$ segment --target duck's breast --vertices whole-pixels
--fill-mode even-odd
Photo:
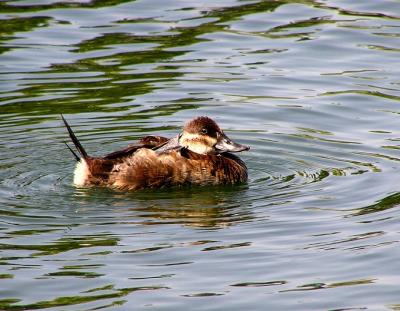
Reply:
[[[247,180],[247,170],[246,166],[242,160],[236,156],[231,154],[215,155],[206,155],[198,154],[188,150],[183,150],[182,155],[183,157],[187,158],[190,165],[189,168],[191,175],[192,183],[219,184],[232,184],[246,182]]]

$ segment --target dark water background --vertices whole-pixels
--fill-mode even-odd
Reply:
[[[26,0],[0,2],[0,310],[9,310],[400,310],[400,62],[400,2],[379,0],[357,1],[266,1],[90,0],[84,1]],[[101,154],[123,147],[149,133],[171,136],[178,133],[184,121],[199,115],[210,115],[237,141],[252,146],[251,151],[241,155],[249,167],[250,181],[244,186],[120,193],[102,189],[75,189],[71,184],[74,161],[62,142],[68,138],[58,116],[65,114],[90,154]]]

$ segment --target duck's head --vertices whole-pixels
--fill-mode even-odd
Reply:
[[[179,138],[179,145],[199,154],[218,154],[226,152],[239,152],[249,150],[250,147],[236,143],[229,139],[213,120],[207,117],[198,117],[186,123],[186,124]]]

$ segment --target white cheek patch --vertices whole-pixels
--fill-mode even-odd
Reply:
[[[86,183],[90,174],[89,169],[86,163],[82,158],[81,161],[78,162],[74,171],[74,176],[73,183],[78,186],[84,186]]]
[[[185,147],[194,152],[201,154],[207,154],[211,153],[214,149],[214,145],[217,143],[217,139],[207,136],[202,136],[197,134],[187,133],[183,133],[179,141],[181,146]]]
[[[197,153],[202,154],[206,154],[211,152],[212,150],[212,148],[210,148],[207,146],[203,144],[194,143],[196,144],[191,144],[187,146],[189,150],[190,150]]]

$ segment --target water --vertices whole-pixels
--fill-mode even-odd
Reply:
[[[233,1],[124,0],[84,1],[25,0],[0,2],[0,308],[4,310],[336,310],[400,310],[399,290],[400,146],[400,72],[399,68],[400,5],[399,1]],[[60,119],[60,112],[66,116],[90,154],[99,155],[121,148],[149,133],[170,136],[177,134],[185,121],[199,115],[210,115],[236,140],[253,148],[240,156],[249,166],[249,184],[235,187],[197,188],[124,193],[103,189],[77,189],[72,186],[73,159],[63,143],[68,138]]]

